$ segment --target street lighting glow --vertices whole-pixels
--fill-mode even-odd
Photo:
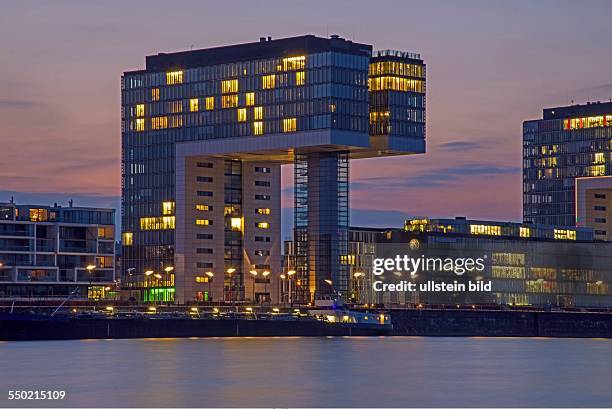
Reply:
[[[355,274],[354,272],[354,277],[356,277],[356,278],[366,275],[362,272],[356,272]]]
[[[147,276],[149,276],[153,274],[153,270],[148,270],[143,273]]]
[[[91,272],[94,268],[95,270],[95,265],[91,265],[91,264],[87,266],[86,269]]]
[[[174,267],[172,266],[168,266],[164,268],[164,271],[169,272],[173,271],[174,269]]]
[[[211,278],[215,275],[210,271],[208,271],[204,273],[206,274],[205,275]]]
[[[332,285],[332,281],[328,279],[323,280],[327,283],[327,284]]]
[[[162,275],[158,273],[157,272],[154,276],[159,279],[163,278],[162,277]]]
[[[286,280],[286,277],[283,273],[282,275],[281,273],[280,278],[284,280],[285,278]]]
[[[287,270],[287,275],[290,276],[294,275],[296,272],[295,270],[289,270],[288,272]]]
[[[270,273],[270,271],[265,271],[261,274],[265,277],[268,276]]]
[[[229,274],[231,274],[235,272],[237,270],[234,268],[229,268],[225,271]]]
[[[254,270],[251,270],[250,272],[253,276],[257,276],[258,272]]]

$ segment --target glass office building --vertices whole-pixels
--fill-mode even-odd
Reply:
[[[404,229],[380,229],[351,227],[348,260],[350,272],[350,296],[347,300],[362,304],[382,304],[389,306],[426,304],[452,306],[457,305],[509,305],[549,307],[612,307],[612,243],[596,240],[592,228],[538,225],[523,223],[456,219],[407,219]],[[464,283],[473,282],[491,283],[491,290],[454,292],[430,291],[374,291],[375,282],[397,284],[403,280],[423,285],[428,282]],[[378,258],[393,259],[397,256],[428,260],[431,268],[420,267],[415,275],[402,271],[387,271],[380,275],[373,274],[374,260]],[[464,260],[469,258],[482,260],[483,270],[474,269],[459,275],[443,266],[447,260]],[[282,288],[285,301],[291,299],[301,283],[290,277],[285,277]],[[285,242],[285,264],[287,269],[295,269],[295,260],[292,242]]]
[[[612,103],[588,103],[590,104],[544,109],[542,119],[523,122],[523,220],[536,223],[558,225],[576,225],[576,178],[582,178],[608,176],[612,175]]]
[[[280,165],[295,164],[295,216],[297,247],[304,260],[299,274],[306,290],[302,297],[311,299],[330,292],[348,292],[347,268],[341,261],[347,252],[349,159],[424,152],[424,134],[413,133],[402,139],[403,127],[397,133],[376,135],[376,144],[370,137],[370,100],[368,86],[372,49],[370,45],[357,43],[336,36],[321,38],[310,35],[276,40],[261,38],[259,42],[173,53],[163,53],[147,57],[145,70],[125,72],[122,78],[122,213],[123,267],[129,287],[142,291],[142,299],[180,302],[232,300],[272,301],[280,269]],[[400,86],[399,92],[424,94],[424,68],[418,91]],[[395,87],[393,81],[379,83],[379,88]]]

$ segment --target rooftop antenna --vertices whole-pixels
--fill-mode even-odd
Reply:
[[[10,201],[11,204],[15,203],[14,202],[14,196],[11,196]]]
[[[73,205],[73,201],[71,198],[69,201],[69,207],[72,207]]]

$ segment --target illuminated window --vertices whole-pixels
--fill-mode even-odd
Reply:
[[[276,78],[275,74],[269,74],[271,75],[266,75],[262,77],[262,83],[263,89],[271,89],[275,88],[276,82]]]
[[[250,92],[245,94],[246,99],[245,97],[245,103],[247,106],[251,106],[255,104],[255,94],[254,92]]]
[[[166,201],[168,202],[162,202],[162,214],[165,215],[170,215],[174,214],[175,208],[175,202],[171,201]]]
[[[268,215],[270,214],[270,209],[268,208],[257,208],[256,211],[257,214]]]
[[[159,129],[164,129],[168,127],[168,119],[165,115],[161,117],[155,117],[151,118],[151,125],[152,129],[156,130]]]
[[[295,132],[296,130],[296,118],[285,118],[287,119],[283,119],[283,132]]]
[[[238,217],[232,217],[231,220],[231,229],[235,231],[242,231],[242,218]]]
[[[263,118],[263,107],[255,107],[254,110],[254,120],[262,120]]]
[[[136,105],[136,115],[137,117],[141,117],[145,116],[145,105],[143,104],[140,104]]]
[[[305,61],[306,57],[304,56],[298,56],[294,57],[282,58],[282,64],[281,68],[283,71],[287,71],[304,69],[305,67]]]
[[[372,63],[369,67],[369,75],[375,75],[389,74],[416,77],[425,78],[424,66],[420,65],[405,63],[394,61],[382,61],[380,62]]]
[[[207,276],[196,276],[195,279],[196,282],[199,283],[205,283],[209,282],[209,277]]]
[[[520,227],[520,237],[529,238],[531,234],[530,228],[526,227]]]
[[[46,209],[39,209],[31,208],[33,209],[29,209],[29,220],[35,222],[44,222],[48,220],[48,213]]]
[[[479,235],[479,234],[484,235],[493,235],[497,236],[501,235],[501,227],[499,226],[483,225],[470,225],[470,234]]]
[[[233,79],[229,80],[223,80],[222,83],[222,93],[234,93],[238,92],[238,80],[236,79]]]
[[[179,84],[183,83],[183,71],[175,71],[173,72],[167,72],[166,75],[166,84],[168,85],[172,85]]]
[[[594,164],[600,164],[605,163],[605,154],[602,152],[598,152],[600,153],[595,153],[594,162]]]
[[[305,84],[305,72],[303,71],[298,71],[300,72],[296,72],[296,85],[300,86]]]
[[[237,117],[238,122],[245,122],[247,119],[247,113],[246,108],[240,108],[237,110],[237,114],[238,118]]]
[[[125,246],[132,246],[133,244],[133,233],[131,232],[124,232],[122,235],[122,244]]]
[[[160,230],[175,229],[175,216],[163,216],[161,217],[146,217],[140,218],[140,230]]]
[[[589,167],[589,176],[605,176],[606,174],[606,165],[595,165]]]
[[[398,77],[385,76],[367,79],[370,91],[392,90],[396,91],[409,92],[409,91],[423,93],[425,92],[425,85],[424,81],[420,80]]]
[[[259,121],[255,122],[253,122],[253,131],[255,135],[262,135],[264,132],[263,126],[263,122]]]
[[[171,120],[170,127],[173,128],[181,127],[183,124],[183,117],[180,115],[175,115],[171,117]]]
[[[212,97],[206,97],[205,100],[205,106],[206,110],[213,110],[214,108],[215,103],[214,102],[214,97],[210,96]]]
[[[269,224],[268,222],[257,222],[259,223],[255,223],[255,225],[257,228],[264,229],[268,229],[270,225]]]
[[[564,130],[572,130],[588,128],[605,127],[612,126],[612,115],[601,115],[599,116],[585,117],[566,119],[564,121]]]
[[[180,113],[184,110],[183,109],[182,101],[178,100],[179,101],[172,101],[168,102],[168,109],[170,113]]]
[[[195,209],[201,211],[210,211],[212,210],[212,206],[200,204],[196,204]]]
[[[576,240],[576,231],[574,230],[558,229],[554,229],[554,239],[565,240]]]
[[[213,224],[212,220],[208,219],[196,219],[196,225],[205,226],[211,225]]]
[[[143,118],[137,118],[135,122],[135,130],[138,131],[144,131],[145,129],[145,119]]]
[[[238,106],[238,95],[225,95],[221,97],[222,101],[222,108],[233,108]]]
[[[199,109],[199,102],[198,98],[193,98],[191,99],[190,100],[190,112],[197,112]]]
[[[153,101],[158,101],[160,98],[160,93],[159,88],[153,88],[151,91],[151,97]]]

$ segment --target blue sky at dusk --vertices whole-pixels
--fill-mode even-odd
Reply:
[[[20,202],[64,203],[73,197],[77,204],[118,206],[120,191],[120,78],[123,71],[142,68],[147,54],[255,41],[261,36],[284,37],[306,34],[325,36],[334,34],[373,45],[375,49],[398,49],[421,53],[427,65],[427,153],[423,155],[353,161],[351,166],[353,225],[400,225],[405,216],[463,216],[488,219],[521,220],[521,121],[541,116],[541,108],[597,100],[608,101],[612,96],[612,54],[610,50],[612,10],[608,1],[527,1],[363,1],[216,1],[141,1],[24,1],[3,3],[0,19],[0,129],[3,150],[0,162],[0,202],[14,196]],[[283,169],[284,208],[291,208],[291,167]]]

